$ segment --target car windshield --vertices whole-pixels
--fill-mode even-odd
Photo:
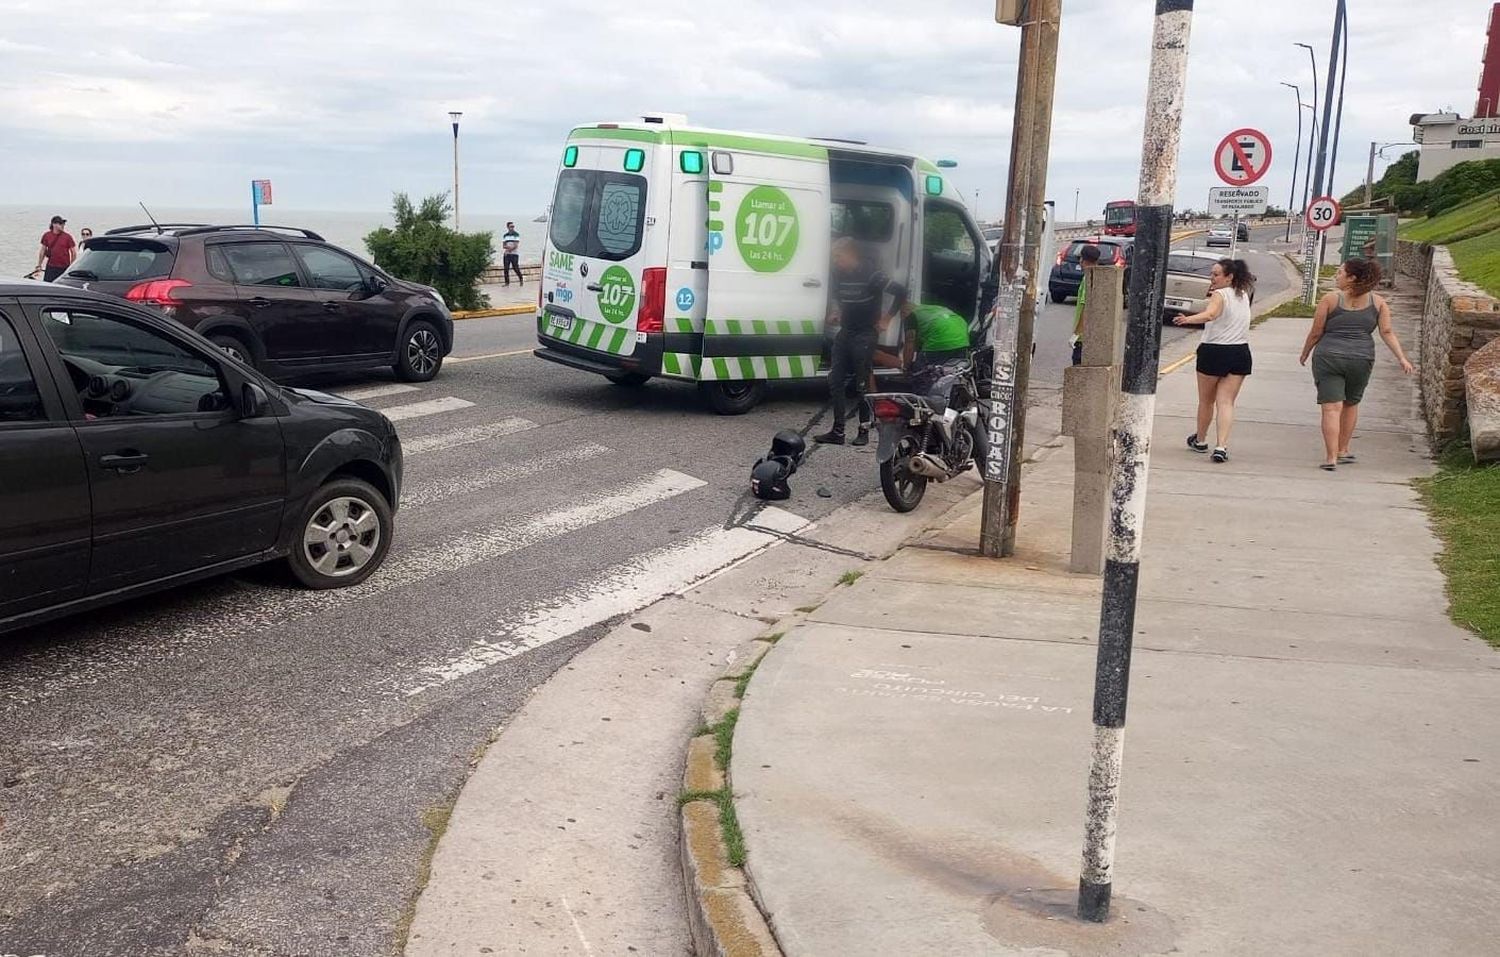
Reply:
[[[1108,207],[1105,211],[1105,223],[1111,225],[1120,225],[1132,223],[1135,219],[1135,207]]]
[[[102,281],[137,281],[170,275],[174,259],[172,251],[165,245],[155,241],[132,239],[98,238],[88,241],[69,273],[84,278]]]

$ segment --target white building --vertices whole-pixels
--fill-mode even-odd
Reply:
[[[1454,113],[1434,113],[1430,114],[1414,114],[1411,118],[1414,141],[1421,145],[1417,181],[1427,181],[1459,163],[1476,160],[1500,158],[1500,119],[1465,119]]]

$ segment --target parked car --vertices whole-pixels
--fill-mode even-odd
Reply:
[[[1181,314],[1195,314],[1208,308],[1209,282],[1213,266],[1224,257],[1217,254],[1199,250],[1172,250],[1168,257],[1166,283],[1164,299],[1164,324],[1170,324],[1174,317]],[[1250,295],[1250,302],[1255,302],[1253,288]]]
[[[1217,226],[1209,229],[1204,244],[1209,247],[1219,246],[1228,247],[1232,246],[1234,241],[1232,229],[1228,226]]]
[[[436,375],[453,344],[453,317],[435,289],[395,279],[369,263],[329,243],[313,231],[278,227],[155,224],[117,229],[85,241],[78,259],[57,282],[157,307],[169,317],[202,334],[231,355],[280,381],[308,373],[389,366],[405,381],[427,381]]]
[[[1237,238],[1239,242],[1250,242],[1250,227],[1248,222],[1242,220],[1237,223],[1236,230]]]
[[[1082,249],[1088,245],[1098,246],[1101,252],[1100,265],[1113,265],[1125,269],[1124,287],[1128,292],[1131,260],[1133,256],[1133,239],[1117,235],[1074,240],[1059,253],[1049,278],[1049,292],[1054,303],[1060,303],[1077,296],[1083,273],[1081,262]]]
[[[281,387],[216,347],[211,341],[153,311],[106,295],[39,282],[0,282],[0,632],[263,562],[284,558],[301,584],[314,590],[358,584],[379,568],[391,544],[402,477],[402,450],[392,423],[377,411],[319,392]]]

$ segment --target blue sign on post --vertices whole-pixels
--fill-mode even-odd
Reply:
[[[271,180],[252,180],[251,184],[253,224],[259,225],[259,205],[272,205],[272,191]]]

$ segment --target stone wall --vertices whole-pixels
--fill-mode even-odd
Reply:
[[[1398,275],[1412,278],[1419,287],[1427,287],[1429,277],[1431,248],[1428,244],[1399,239],[1396,244],[1395,263]]]
[[[1420,366],[1422,406],[1432,441],[1440,447],[1460,435],[1466,415],[1463,365],[1475,350],[1500,337],[1500,302],[1470,283],[1461,281],[1446,247],[1432,247],[1426,297],[1421,325]]]

